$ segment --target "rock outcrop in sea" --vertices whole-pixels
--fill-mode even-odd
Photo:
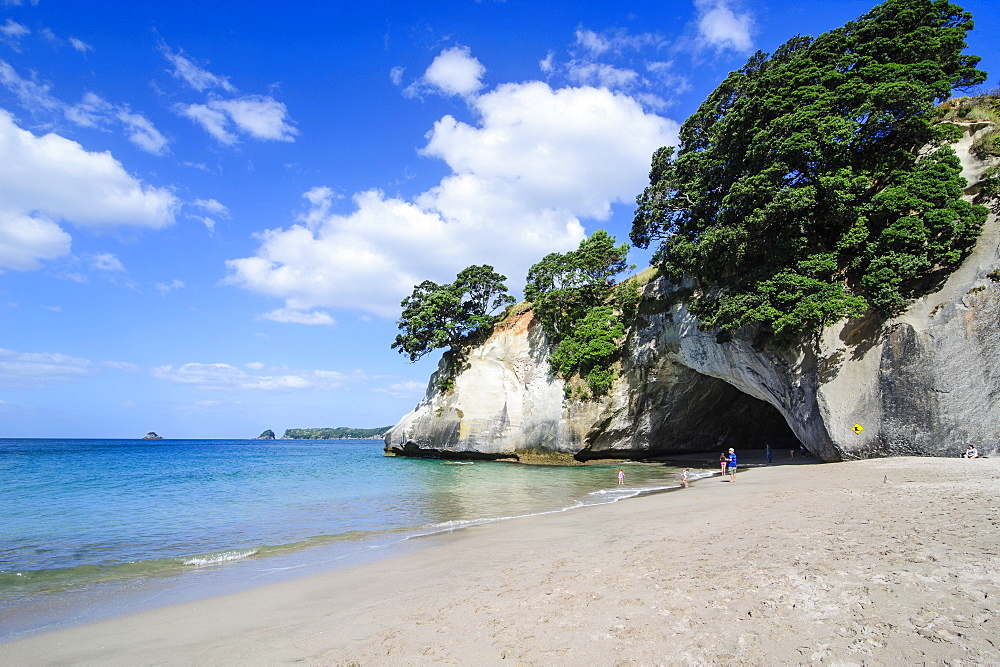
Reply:
[[[252,440],[275,440],[276,438],[275,433],[269,429],[264,431],[261,435]]]
[[[646,285],[639,318],[626,335],[619,377],[606,397],[584,401],[565,399],[565,382],[549,373],[547,338],[530,310],[510,319],[485,342],[469,351],[448,392],[436,388],[448,371],[443,360],[431,378],[425,398],[385,435],[386,454],[493,459],[554,454],[584,460],[600,458],[642,458],[698,451],[802,445],[824,461],[899,455],[958,456],[970,442],[988,454],[996,454],[1000,431],[1000,222],[991,214],[973,251],[939,289],[915,301],[903,314],[886,322],[870,318],[844,320],[823,330],[817,340],[785,351],[762,349],[743,336],[722,344],[685,308],[682,287],[657,279]],[[977,194],[987,164],[968,153],[975,134],[990,128],[989,124],[964,124],[965,137],[956,145],[968,183],[967,198]]]
[[[146,434],[142,439],[162,439],[162,437],[157,434],[156,433],[151,431]]]

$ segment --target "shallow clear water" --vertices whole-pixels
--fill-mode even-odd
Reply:
[[[627,485],[617,486],[617,466],[532,466],[498,462],[450,465],[441,461],[384,457],[380,440],[299,441],[195,440],[34,440],[0,439],[0,611],[7,615],[44,597],[50,608],[53,598],[107,582],[130,582],[160,577],[176,577],[207,568],[236,567],[239,561],[309,559],[314,550],[332,545],[380,543],[481,522],[613,501],[645,491],[678,486],[679,469],[660,465],[625,465]]]

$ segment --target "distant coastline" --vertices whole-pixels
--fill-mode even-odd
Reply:
[[[326,428],[286,429],[281,439],[363,439],[367,440],[382,439],[391,426],[367,429],[353,428],[348,427]]]

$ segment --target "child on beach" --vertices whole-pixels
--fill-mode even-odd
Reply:
[[[682,484],[685,488],[689,487],[689,477],[690,469],[686,467],[682,472],[682,479],[681,477]]]
[[[619,468],[618,473],[618,484],[621,485],[625,484],[625,475],[623,469]]]
[[[727,474],[727,470],[728,458],[725,452],[720,454],[720,461],[721,473],[723,477]]]

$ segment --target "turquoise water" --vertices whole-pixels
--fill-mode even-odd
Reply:
[[[532,466],[498,462],[448,465],[441,461],[384,457],[380,440],[297,441],[197,440],[70,440],[0,439],[0,616],[25,622],[6,625],[19,633],[57,623],[72,605],[91,607],[96,598],[111,609],[116,595],[156,583],[157,590],[182,585],[196,572],[204,584],[204,573],[225,571],[225,580],[255,577],[265,563],[293,569],[304,562],[335,561],[343,554],[391,546],[412,537],[484,522],[613,501],[647,491],[678,486],[678,469],[659,465],[626,465],[627,485],[617,486],[617,466]]]

